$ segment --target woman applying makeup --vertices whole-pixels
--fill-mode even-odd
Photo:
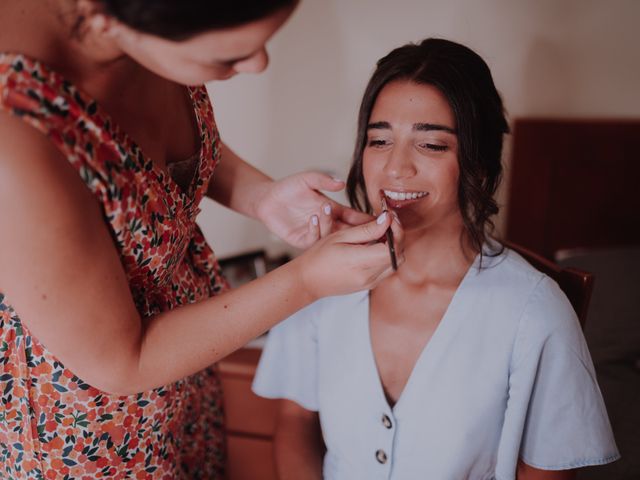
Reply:
[[[427,39],[420,44],[402,46],[380,60],[364,94],[359,116],[355,153],[347,187],[352,205],[371,214],[381,211],[380,189],[399,218],[405,233],[405,260],[396,273],[369,291],[321,300],[301,311],[271,331],[253,386],[257,394],[282,399],[276,438],[276,461],[281,479],[453,479],[545,480],[574,478],[576,468],[612,462],[619,457],[584,339],[572,307],[554,282],[490,237],[491,217],[499,210],[493,197],[501,176],[502,137],[508,130],[501,101],[486,63],[470,49],[447,40]]]
[[[370,217],[334,203],[317,190],[339,190],[345,185],[318,173],[303,173],[276,182],[241,159],[221,142],[204,83],[243,73],[259,73],[267,67],[266,43],[295,9],[296,0],[243,0],[227,2],[193,0],[3,0],[0,4],[0,199],[3,227],[0,250],[0,478],[223,478],[225,458],[222,398],[215,362],[315,299],[371,287],[392,271],[385,245],[370,243],[383,235],[391,221],[388,216],[369,223]],[[236,290],[228,290],[213,252],[195,222],[203,196],[265,223],[273,232],[293,245],[310,249],[290,263]]]

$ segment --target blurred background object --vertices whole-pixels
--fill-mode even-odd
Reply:
[[[266,255],[263,249],[236,255],[219,260],[219,263],[225,277],[231,287],[236,288],[265,274],[267,270],[266,263],[267,265]]]
[[[580,248],[601,248],[640,245],[640,196],[637,192],[640,176],[640,120],[598,120],[586,119],[570,120],[536,118],[516,120],[513,129],[513,144],[510,165],[510,186],[507,205],[506,238],[550,258],[554,257],[559,250]]]
[[[640,281],[640,246],[627,247],[565,250],[557,253],[558,263],[591,271],[596,277],[585,328],[585,335],[595,366],[599,384],[603,394],[617,443],[623,458],[611,464],[584,470],[578,476],[578,480],[637,480],[640,476]]]

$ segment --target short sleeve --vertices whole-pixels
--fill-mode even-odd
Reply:
[[[540,282],[531,296],[523,314],[514,348],[507,415],[521,416],[523,421],[519,456],[527,464],[540,469],[559,470],[608,463],[619,458],[603,399],[598,386],[592,361],[578,321],[574,311],[566,297],[553,280],[545,277]]]
[[[317,390],[318,372],[318,352],[316,323],[313,319],[319,315],[320,306],[317,302],[300,311],[270,330],[258,367],[252,386],[253,390],[257,395],[268,398],[281,398],[294,401],[306,409],[312,411],[319,411]]]

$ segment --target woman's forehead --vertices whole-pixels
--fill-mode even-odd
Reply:
[[[446,97],[435,86],[403,80],[388,83],[379,93],[373,107],[370,117],[370,122],[387,122],[391,124],[411,124],[440,125],[455,131],[455,117]]]

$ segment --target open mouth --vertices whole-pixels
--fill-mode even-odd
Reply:
[[[421,191],[406,192],[402,192],[384,189],[384,193],[389,202],[390,206],[393,208],[400,208],[417,202],[429,195],[429,192]]]

